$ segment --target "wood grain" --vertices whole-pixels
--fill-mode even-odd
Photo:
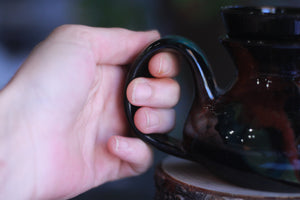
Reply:
[[[259,189],[247,188],[242,186],[236,185],[221,178],[215,175],[201,164],[173,157],[167,157],[157,168],[155,175],[156,192],[155,197],[156,200],[224,200],[257,200],[261,199],[284,200],[300,200],[300,187],[299,191],[287,192],[263,191],[265,190]]]

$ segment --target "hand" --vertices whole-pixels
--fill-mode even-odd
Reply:
[[[58,28],[45,40],[36,47],[7,86],[0,93],[0,199],[59,199],[70,198],[99,185],[105,182],[139,174],[145,171],[151,165],[152,155],[150,148],[139,139],[125,136],[130,132],[123,109],[123,95],[124,80],[127,68],[125,66],[132,62],[139,52],[150,43],[159,38],[159,34],[155,31],[147,32],[134,32],[122,29],[112,29],[94,28],[82,26],[69,25]],[[179,85],[170,78],[178,73],[172,55],[163,53],[157,55],[149,62],[149,70],[157,79],[151,79],[139,78],[133,81],[128,88],[127,95],[132,104],[142,106],[135,115],[136,126],[145,133],[156,132],[164,132],[172,128],[174,121],[174,112],[171,108],[179,99]]]

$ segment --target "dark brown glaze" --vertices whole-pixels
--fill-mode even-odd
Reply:
[[[234,40],[226,38],[223,42],[234,60],[237,67],[238,75],[235,83],[231,89],[226,93],[205,106],[198,104],[196,100],[191,110],[184,132],[184,145],[194,156],[195,160],[201,160],[205,157],[235,168],[253,171],[272,178],[289,182],[300,183],[299,177],[300,165],[299,157],[300,113],[299,73],[300,69],[300,43],[282,43]]]
[[[232,7],[221,10],[230,18],[224,17],[225,22],[228,26],[228,34],[221,40],[231,56],[236,66],[237,77],[231,89],[225,92],[221,91],[217,85],[214,76],[205,56],[195,44],[181,37],[166,37],[151,44],[137,59],[129,71],[126,86],[135,78],[141,76],[147,77],[151,76],[148,70],[148,63],[151,57],[161,51],[174,51],[186,59],[192,72],[195,88],[195,95],[192,106],[185,124],[182,140],[177,139],[168,134],[142,134],[135,126],[133,120],[134,113],[139,108],[132,105],[125,98],[125,109],[129,122],[137,135],[145,141],[153,145],[162,151],[183,158],[201,162],[208,160],[215,163],[238,170],[264,176],[276,181],[280,181],[291,184],[296,184],[300,189],[300,60],[300,29],[294,26],[288,30],[281,30],[279,35],[271,30],[266,31],[256,30],[246,23],[241,26],[240,15],[251,21],[255,21],[255,28],[259,23],[259,27],[272,28],[274,24],[270,25],[266,18],[270,19],[283,27],[288,23],[294,24],[300,17],[300,9],[267,7],[255,8]],[[254,180],[241,180],[248,183]]]

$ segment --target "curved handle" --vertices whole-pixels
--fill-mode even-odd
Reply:
[[[152,56],[162,51],[171,50],[175,51],[184,56],[187,60],[192,71],[195,87],[195,94],[194,101],[201,106],[206,105],[218,96],[218,90],[210,67],[204,55],[197,47],[197,46],[190,41],[184,38],[176,36],[168,36],[153,43],[140,54],[130,69],[128,75],[125,86],[125,91],[132,80],[138,77],[151,77],[151,76],[148,70],[148,63]],[[138,108],[138,107],[131,105],[125,95],[125,110],[128,120],[136,135],[146,142],[151,144],[160,150],[169,154],[180,157],[189,159],[191,156],[184,148],[181,141],[167,134],[144,134],[138,130],[134,124],[133,117]]]

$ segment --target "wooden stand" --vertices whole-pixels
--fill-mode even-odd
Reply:
[[[200,164],[185,160],[173,157],[167,157],[157,168],[155,175],[156,192],[155,199],[158,200],[226,200],[257,200],[261,199],[284,200],[290,199],[296,200],[300,200],[300,187],[299,191],[290,193],[280,192],[274,192],[252,189],[235,185],[224,180],[218,177],[213,174]]]

